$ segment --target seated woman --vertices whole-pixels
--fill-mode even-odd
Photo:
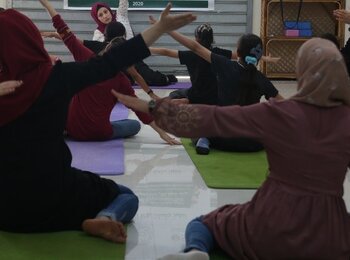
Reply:
[[[179,59],[180,64],[186,65],[192,86],[188,89],[182,89],[171,92],[169,96],[173,99],[183,99],[178,102],[194,104],[217,104],[217,97],[218,93],[216,76],[211,67],[210,63],[190,50],[181,51],[164,48],[158,48],[150,47],[151,54],[155,54],[169,57]],[[213,46],[214,40],[214,34],[213,29],[208,22],[200,25],[196,28],[194,33],[195,39],[198,43],[212,52],[230,59],[237,59],[237,53],[230,50],[219,48]],[[276,63],[279,59],[278,57],[262,56],[263,61]],[[182,35],[178,32],[172,32],[177,35]],[[154,20],[149,21],[152,23],[157,22]]]
[[[308,41],[301,46],[296,57],[296,73],[298,81],[298,93],[288,100],[280,101],[275,99],[247,106],[231,106],[177,105],[165,100],[148,102],[115,93],[121,102],[143,112],[151,111],[159,126],[173,134],[184,137],[214,136],[255,138],[264,145],[268,157],[270,174],[250,202],[242,204],[232,204],[223,206],[190,222],[186,229],[185,235],[186,243],[184,252],[166,256],[161,259],[193,259],[200,260],[209,259],[209,253],[217,246],[227,253],[230,259],[267,259],[271,260],[290,259],[311,259],[344,260],[350,258],[350,218],[343,199],[343,185],[350,159],[350,82],[342,56],[333,43],[318,37]]]
[[[259,103],[262,96],[267,100],[272,97],[283,99],[271,82],[259,71],[255,68],[262,56],[262,41],[258,36],[251,34],[245,34],[238,40],[237,55],[238,61],[231,60],[226,57],[217,54],[196,41],[176,32],[170,32],[169,35],[199,56],[204,60],[211,64],[211,68],[216,77],[217,81],[218,97],[217,104],[221,106],[235,105],[239,105],[243,106],[252,104]],[[225,138],[212,136],[208,138],[199,138],[196,144],[196,151],[200,154],[209,154],[209,146],[219,149],[228,151],[245,152],[254,152],[264,149],[261,143],[250,138],[241,137],[239,138]]]
[[[111,112],[118,100],[110,93],[111,89],[118,90],[128,95],[136,96],[132,87],[127,77],[121,71],[113,78],[107,81],[95,85],[76,94],[71,101],[67,120],[66,131],[69,136],[75,139],[84,141],[91,140],[103,140],[133,136],[139,132],[140,128],[139,121],[128,119],[111,122],[109,120]],[[94,53],[83,45],[80,40],[78,40],[48,1],[41,1],[49,13],[53,20],[53,24],[63,41],[74,57],[75,61],[84,61],[94,56]],[[142,113],[136,112],[137,115],[142,122],[149,125],[157,132],[163,140],[170,144],[179,144],[179,142],[165,133],[162,129],[158,128],[151,117]],[[101,54],[116,45],[112,42],[105,47]]]
[[[96,30],[94,31],[93,40],[103,42],[105,39],[105,31],[106,27],[110,22],[115,21],[119,21],[125,26],[126,30],[126,39],[134,38],[134,34],[129,22],[128,15],[128,8],[129,4],[128,0],[120,0],[118,8],[116,13],[111,10],[110,6],[105,3],[101,2],[96,2],[91,8],[91,16],[97,24]],[[165,86],[177,82],[177,78],[171,74],[166,75],[158,71],[152,70],[147,64],[142,61],[135,64],[136,70],[140,73],[147,83],[148,85],[155,86]]]
[[[164,33],[182,26],[194,20],[194,16],[189,14],[170,16],[170,4],[163,12],[159,23],[147,29],[140,35],[120,46],[111,49],[100,57],[83,62],[58,63],[53,66],[45,48],[39,31],[30,19],[16,10],[10,9],[0,12],[0,34],[7,37],[0,37],[0,58],[1,64],[0,83],[11,80],[22,80],[23,84],[14,93],[0,97],[0,203],[1,207],[0,222],[0,230],[12,232],[48,232],[64,230],[83,230],[89,234],[101,237],[114,242],[125,242],[126,234],[122,223],[130,221],[138,210],[138,199],[129,189],[110,180],[102,178],[91,172],[79,170],[71,166],[72,156],[63,138],[62,132],[65,126],[70,100],[74,95],[90,86],[114,77],[120,70],[150,55],[148,47]]]

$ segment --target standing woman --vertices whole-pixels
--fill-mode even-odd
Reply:
[[[98,26],[94,32],[93,40],[99,41],[101,42],[105,41],[105,33],[106,27],[110,22],[114,21],[118,21],[122,23],[125,27],[126,31],[126,39],[134,38],[134,34],[129,22],[128,15],[128,9],[129,5],[128,0],[119,0],[119,6],[116,13],[112,11],[109,5],[105,3],[101,2],[97,2],[92,6],[91,11],[91,15]],[[145,80],[148,85],[153,86],[165,86],[177,82],[177,78],[171,74],[166,75],[158,71],[152,70],[147,64],[141,61],[137,63],[136,62],[135,67],[138,72]]]
[[[186,137],[212,136],[233,137],[248,137],[257,139],[264,145],[268,158],[270,172],[267,179],[257,191],[251,201],[241,204],[231,204],[223,206],[190,222],[185,231],[186,245],[184,252],[167,256],[161,259],[191,259],[200,260],[209,259],[209,253],[217,246],[227,253],[231,259],[267,259],[271,260],[292,259],[305,259],[348,260],[350,256],[350,217],[343,199],[343,184],[350,161],[350,82],[342,55],[333,43],[318,37],[308,41],[300,47],[296,60],[296,73],[298,81],[298,93],[288,100],[280,101],[273,99],[265,102],[247,106],[233,106],[177,105],[165,100],[149,103],[139,100],[135,103],[132,97],[115,94],[121,102],[143,112],[151,111],[159,125],[167,131],[176,135]]]
[[[0,83],[11,80],[22,80],[24,84],[12,94],[0,97],[0,203],[1,207],[0,222],[0,230],[15,232],[45,232],[65,230],[83,230],[89,234],[101,237],[114,242],[125,242],[127,236],[122,223],[130,221],[136,213],[138,206],[138,199],[129,189],[110,180],[102,178],[93,173],[71,167],[72,157],[71,153],[62,136],[65,125],[70,101],[75,94],[89,86],[113,77],[124,67],[144,58],[150,54],[147,46],[151,44],[165,32],[182,26],[196,19],[191,14],[177,15],[173,16],[169,15],[171,4],[162,13],[160,22],[124,44],[116,48],[112,48],[102,56],[85,62],[58,63],[53,66],[44,45],[39,31],[30,19],[12,8],[0,13],[0,34],[7,36],[0,38],[0,60],[1,64]]]

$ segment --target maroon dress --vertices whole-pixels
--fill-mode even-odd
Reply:
[[[257,191],[251,201],[243,204],[226,205],[204,216],[204,222],[212,232],[219,246],[234,259],[333,259],[350,259],[350,221],[343,198],[343,183],[350,160],[350,108],[346,106],[323,108],[291,100],[279,101],[272,101],[244,107],[234,106],[226,107],[204,106],[175,106],[166,101],[157,106],[153,113],[156,118],[156,123],[165,130],[176,135],[186,137],[211,136],[255,138],[264,144],[268,158],[270,174],[267,179]]]

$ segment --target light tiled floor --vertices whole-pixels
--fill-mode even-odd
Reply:
[[[184,232],[187,223],[193,218],[228,203],[240,203],[249,201],[256,190],[219,190],[207,188],[189,157],[182,146],[167,146],[150,127],[144,125],[138,135],[125,141],[125,153],[126,173],[122,176],[112,177],[117,182],[123,184],[133,189],[140,199],[140,208],[133,222],[128,228],[127,250],[125,259],[132,260],[153,260],[168,253],[179,252],[184,248]],[[292,81],[276,81],[275,85],[284,97],[289,97],[296,92],[296,83]],[[350,202],[350,181],[345,179],[345,197],[348,207]],[[160,96],[166,96],[171,90],[154,90]],[[147,97],[139,89],[137,93],[142,99]],[[134,113],[130,113],[129,118],[135,118]]]

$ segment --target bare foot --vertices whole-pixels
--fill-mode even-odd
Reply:
[[[113,242],[116,243],[125,243],[126,241],[126,236],[127,238],[126,232],[122,223],[117,221],[112,220],[108,219],[97,218],[93,219],[88,219],[83,222],[82,227],[83,231],[90,235],[100,237]]]

